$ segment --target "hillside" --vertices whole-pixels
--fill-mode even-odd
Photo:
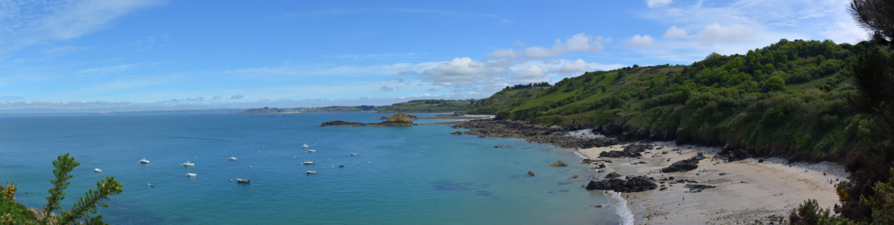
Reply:
[[[870,121],[846,111],[847,94],[855,88],[847,81],[846,62],[859,52],[877,47],[865,41],[857,45],[835,44],[830,41],[790,41],[784,40],[763,48],[752,50],[746,54],[725,56],[713,54],[688,66],[665,65],[642,67],[635,66],[611,71],[588,72],[577,77],[563,79],[552,87],[527,90],[504,90],[472,107],[467,113],[483,113],[494,112],[498,118],[524,120],[537,124],[578,125],[603,129],[607,133],[618,134],[624,139],[653,139],[676,140],[681,143],[692,143],[743,148],[754,154],[790,156],[794,158],[836,160],[859,143],[869,130]]]
[[[379,112],[449,112],[464,111],[470,109],[475,102],[474,100],[445,100],[417,100],[401,103],[396,103],[379,109]]]

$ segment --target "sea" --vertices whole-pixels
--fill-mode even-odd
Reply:
[[[123,192],[106,201],[110,206],[99,210],[105,221],[114,224],[619,224],[632,222],[623,202],[617,194],[583,189],[594,170],[577,163],[581,158],[572,151],[512,138],[479,138],[473,135],[450,135],[456,130],[447,125],[424,125],[408,127],[318,127],[323,122],[337,120],[373,123],[386,114],[359,113],[277,114],[35,116],[0,117],[0,184],[13,183],[17,186],[16,201],[33,208],[43,208],[51,186],[53,162],[60,154],[70,153],[81,165],[73,170],[62,208],[67,209],[89,189],[96,189],[97,181],[110,175],[123,184]],[[569,163],[569,167],[551,167],[547,165],[559,160]],[[237,178],[251,179],[249,185],[235,182]],[[445,120],[417,120],[416,123],[441,122]],[[137,162],[143,158],[150,160],[149,165]],[[192,167],[181,166],[187,161],[196,165]],[[435,114],[416,114],[421,117],[433,117]],[[185,173],[196,173],[197,177],[187,177]],[[313,161],[314,165],[303,165],[304,161]],[[526,175],[533,170],[537,176]],[[513,148],[493,148],[499,145]]]

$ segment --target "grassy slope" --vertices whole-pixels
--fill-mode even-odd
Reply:
[[[532,97],[520,97],[501,92],[490,97],[502,99],[500,107],[476,106],[467,112],[494,111],[500,118],[519,119],[541,124],[589,124],[600,127],[611,123],[624,126],[630,134],[645,130],[660,134],[664,132],[675,134],[679,141],[718,145],[728,144],[745,148],[759,154],[796,156],[805,158],[834,160],[861,141],[860,136],[865,134],[871,121],[852,115],[845,110],[847,92],[854,89],[846,80],[845,61],[856,53],[873,46],[863,43],[857,46],[814,41],[806,42],[780,42],[745,55],[709,57],[690,66],[659,66],[624,69],[628,76],[617,79],[619,70],[604,72],[590,72],[558,82],[554,87],[542,89]],[[787,82],[783,90],[771,90],[770,77],[779,77]],[[819,69],[827,64],[825,70]]]
[[[470,109],[466,111],[466,113],[473,114],[488,114],[492,115],[497,113],[498,110],[509,107],[514,107],[513,104],[520,104],[523,100],[531,98],[535,96],[543,90],[547,88],[544,87],[532,87],[534,88],[516,89],[510,89],[502,90],[487,98],[480,100]]]
[[[378,111],[382,112],[450,112],[467,110],[471,107],[472,101],[468,100],[416,100],[402,103],[397,103],[383,108]]]

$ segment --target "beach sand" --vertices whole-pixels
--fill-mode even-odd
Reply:
[[[787,220],[790,211],[808,199],[816,199],[821,207],[831,209],[838,201],[836,190],[828,179],[845,178],[816,171],[805,172],[803,168],[768,162],[758,163],[758,159],[749,159],[725,163],[720,159],[712,159],[720,149],[689,146],[677,146],[668,142],[656,142],[657,147],[638,159],[626,158],[598,158],[599,152],[623,149],[625,145],[577,150],[591,159],[603,159],[610,160],[614,163],[606,163],[606,170],[603,175],[612,172],[616,172],[622,175],[649,175],[657,180],[672,176],[678,179],[696,180],[700,184],[713,185],[718,187],[695,193],[683,193],[689,190],[682,184],[673,184],[663,191],[655,190],[633,193],[622,193],[621,197],[631,196],[627,204],[634,216],[634,224],[736,224],[737,222],[749,224],[759,221],[768,224],[771,215],[782,216]],[[696,151],[708,151],[707,159],[701,161],[695,171],[667,173],[658,173],[660,169],[668,166],[673,163],[697,155]],[[678,148],[682,150],[682,155],[672,150]],[[642,161],[647,163],[634,165],[632,163]],[[660,153],[668,150],[667,154]]]

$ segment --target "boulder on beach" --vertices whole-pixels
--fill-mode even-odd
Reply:
[[[634,176],[624,180],[620,179],[614,179],[598,181],[590,181],[586,187],[587,190],[611,190],[617,192],[639,192],[648,190],[652,190],[658,188],[658,185],[657,185],[645,176]]]
[[[561,161],[558,161],[554,163],[549,165],[549,166],[558,167],[564,167],[568,166],[567,164]]]
[[[527,174],[531,176],[535,176],[537,174],[532,171],[529,171]]]
[[[706,157],[700,155],[696,155],[689,159],[683,160],[676,162],[669,166],[661,169],[661,172],[666,173],[671,172],[675,172],[693,170],[697,168],[698,168],[698,162]]]
[[[612,179],[621,177],[623,176],[615,172],[613,172],[606,175],[605,179]]]
[[[615,151],[601,152],[599,157],[616,158],[627,157],[639,157],[643,155],[641,153],[652,148],[648,145],[631,144],[627,146],[621,151]]]

